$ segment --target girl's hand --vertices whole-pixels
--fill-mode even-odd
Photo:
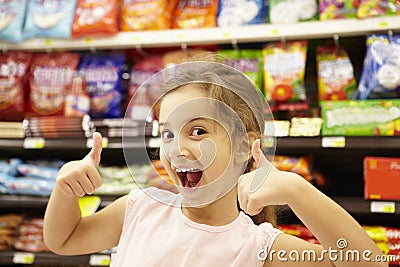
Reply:
[[[65,164],[60,170],[57,176],[56,187],[59,187],[63,193],[69,196],[75,196],[80,197],[86,194],[93,194],[96,188],[100,187],[102,183],[101,177],[97,169],[101,159],[102,145],[102,138],[101,134],[96,132],[93,136],[93,146],[91,150],[82,160],[76,161],[72,161]]]
[[[241,210],[252,216],[258,214],[266,205],[280,205],[287,204],[287,196],[290,196],[290,185],[296,180],[298,180],[299,176],[293,173],[280,171],[273,166],[263,154],[260,147],[260,140],[255,140],[252,145],[252,155],[257,165],[257,170],[242,175],[238,184],[238,198]]]

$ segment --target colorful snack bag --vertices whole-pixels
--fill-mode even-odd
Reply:
[[[354,18],[356,15],[357,8],[359,4],[359,1],[351,0],[319,0],[319,20],[344,19],[342,18]]]
[[[179,0],[174,13],[173,28],[189,29],[192,28],[199,28],[216,27],[216,20],[218,5],[218,0],[197,0],[193,1],[185,0]]]
[[[118,32],[118,0],[78,0],[74,18],[72,26],[72,37],[77,37],[82,36],[104,34],[114,34]]]
[[[269,8],[269,19],[270,23],[274,24],[287,23],[295,23],[301,21],[313,20],[317,20],[318,12],[318,6],[316,0],[268,0]]]
[[[22,33],[23,26],[24,22],[27,3],[26,0],[11,0],[9,1],[2,1],[0,4],[0,39],[6,40],[11,42],[18,43],[23,40]]]
[[[29,2],[23,33],[24,39],[35,37],[62,38],[66,39],[70,37],[72,24],[77,0],[30,0]]]
[[[6,54],[1,54],[0,57],[0,120],[5,121],[22,121],[25,114],[25,93],[27,84],[25,78],[30,66],[32,59],[32,54],[28,53],[11,51]]]
[[[362,72],[358,88],[358,98],[363,100],[366,99],[394,98],[400,98],[400,36],[394,36],[390,39],[388,36],[382,35],[371,35],[367,37],[366,43],[367,45],[367,50],[363,65]]]
[[[90,109],[90,115],[94,118],[118,118],[122,116],[121,109],[121,74],[125,60],[125,56],[121,54],[116,54],[112,55],[84,55],[78,70],[83,73],[85,77],[87,85],[86,89],[91,98]]]
[[[317,54],[316,58],[317,62],[318,78],[318,94],[320,100],[338,100],[355,99],[356,97],[357,90],[353,67],[347,53],[343,48],[335,47],[317,47]]]
[[[64,115],[65,88],[71,83],[73,74],[76,70],[79,62],[79,55],[75,53],[63,53],[49,54],[38,54],[34,56],[30,70],[30,77],[29,81],[30,87],[30,92],[28,106],[28,113],[33,116],[54,115]]]
[[[261,24],[266,22],[266,16],[265,12],[266,6],[264,6],[264,0],[254,0],[250,1],[244,0],[235,1],[227,0],[219,0],[219,8],[217,17],[218,27],[234,26],[238,26],[248,24]]]
[[[152,30],[167,29],[171,28],[171,16],[176,4],[177,0],[140,0],[142,1],[134,0],[123,0],[121,6],[121,30],[124,31],[147,30]]]
[[[360,2],[358,6],[356,16],[357,14],[357,18],[366,18],[379,16],[392,15],[396,15],[398,10],[398,0],[362,0],[358,1]]]
[[[279,103],[288,102],[293,102],[305,100],[306,96],[304,84],[304,78],[306,61],[307,43],[306,41],[298,41],[294,42],[288,42],[287,44],[277,43],[270,43],[263,48],[264,76],[264,90],[267,100],[270,101]]]

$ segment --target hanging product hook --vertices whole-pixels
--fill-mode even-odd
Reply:
[[[143,57],[146,57],[148,54],[145,52],[140,44],[135,44],[135,48],[138,54]]]
[[[232,48],[235,50],[239,50],[239,48],[238,43],[236,39],[232,39],[231,42]]]
[[[280,38],[280,40],[282,48],[285,48],[287,45],[286,36],[283,36],[283,34]]]
[[[7,51],[9,51],[7,46],[2,46],[1,50],[2,48],[2,54],[5,55],[9,52]]]
[[[339,36],[338,34],[334,34],[333,36],[333,40],[334,44],[336,50],[339,50],[340,47]]]
[[[91,46],[90,45],[89,50],[91,54],[96,54],[97,50],[96,52],[96,47],[95,46]]]

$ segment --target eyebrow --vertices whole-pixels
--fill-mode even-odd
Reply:
[[[201,121],[208,122],[209,119],[208,118],[196,117],[194,118],[193,118],[186,122],[186,124],[191,123],[197,121]],[[167,126],[170,124],[167,122],[159,122],[159,126]]]

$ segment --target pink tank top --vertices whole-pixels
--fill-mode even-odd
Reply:
[[[262,266],[264,262],[259,257],[260,250],[269,251],[276,237],[281,232],[268,223],[264,223],[258,226],[254,224],[249,216],[242,212],[233,222],[222,226],[211,226],[194,222],[187,218],[178,207],[181,202],[181,196],[167,191],[154,188],[148,188],[143,190],[135,189],[130,192],[127,202],[126,211],[123,229],[116,252],[112,255],[111,266],[136,267],[189,267],[230,266],[234,267],[253,266]],[[145,193],[157,196],[157,200]],[[176,203],[172,206],[165,203]],[[165,200],[164,204],[158,200]]]

